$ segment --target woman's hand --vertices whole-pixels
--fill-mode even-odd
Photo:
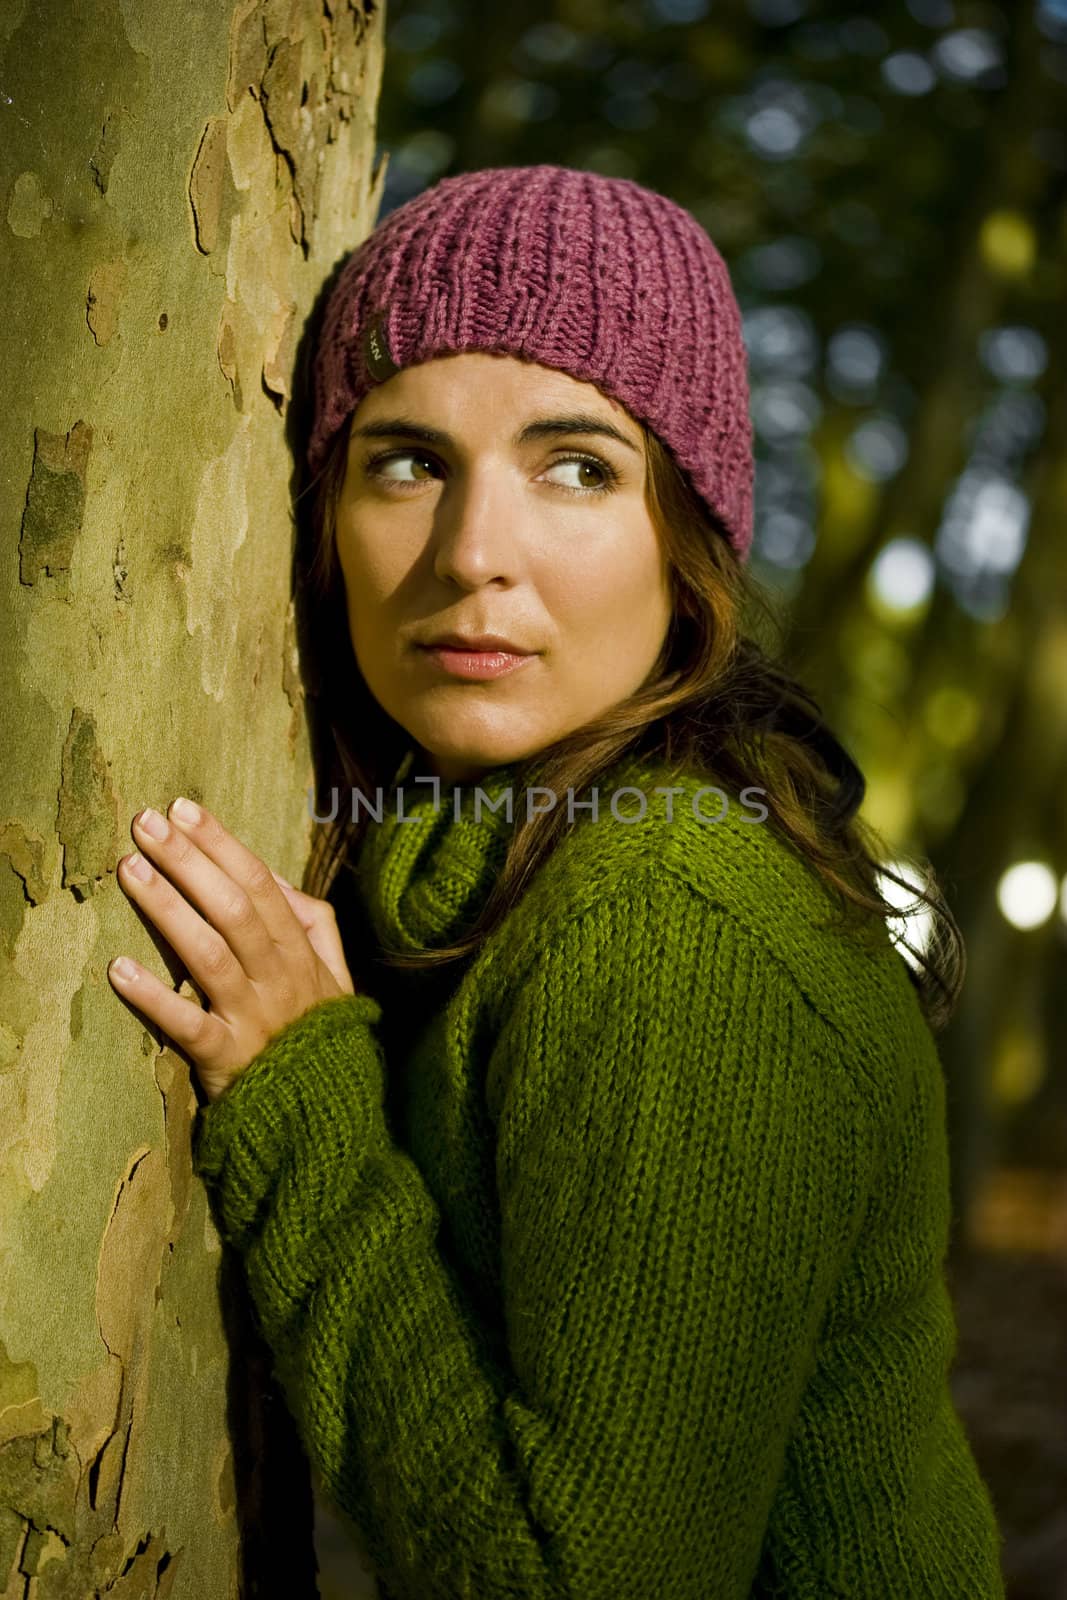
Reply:
[[[191,1061],[209,1101],[217,1099],[276,1034],[322,1000],[354,993],[332,907],[291,887],[226,830],[212,814],[181,798],[172,802],[166,819],[146,808],[133,819],[132,834],[142,853],[123,857],[119,863],[119,885],[168,940],[209,1004],[209,1010],[182,996],[128,957],[110,963],[108,973],[119,995],[163,1029]]]

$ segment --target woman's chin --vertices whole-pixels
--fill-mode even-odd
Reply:
[[[458,744],[435,743],[431,746],[422,741],[417,741],[417,752],[425,775],[436,775],[446,782],[470,783],[497,767],[508,765],[524,756],[526,751],[513,742],[486,740]]]

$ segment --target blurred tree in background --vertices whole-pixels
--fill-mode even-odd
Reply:
[[[776,598],[790,666],[811,689],[869,780],[864,812],[902,862],[931,859],[968,943],[968,975],[959,1012],[939,1041],[948,1087],[959,1295],[980,1282],[975,1310],[961,1313],[960,1393],[1005,1523],[1016,1535],[1013,1597],[1059,1594],[1041,1574],[1067,1565],[1065,1445],[1037,1438],[1063,1380],[1050,1343],[1042,1372],[1036,1329],[1063,1326],[1067,1248],[1067,1007],[1067,620],[1067,392],[1062,373],[1067,331],[1067,1],[914,0],[860,11],[839,0],[511,0],[390,0],[378,138],[389,159],[381,217],[440,177],[483,166],[553,162],[635,179],[674,198],[697,215],[726,258],[745,318],[757,444],[755,573]],[[993,1323],[997,1309],[1029,1322],[1033,1336],[1010,1393],[1004,1377],[1018,1326]],[[967,1342],[983,1317],[985,1375]],[[1029,1452],[1015,1505],[1016,1446]],[[990,1261],[1018,1276],[981,1278]]]

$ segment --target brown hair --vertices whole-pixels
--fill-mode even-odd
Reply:
[[[667,554],[675,607],[660,655],[644,683],[622,702],[537,754],[532,781],[558,794],[591,786],[623,753],[657,754],[675,771],[710,773],[739,789],[761,787],[772,825],[824,879],[852,925],[927,906],[929,938],[917,949],[896,929],[893,938],[914,960],[906,965],[930,1028],[939,1032],[955,1012],[966,968],[963,938],[927,861],[918,864],[918,884],[892,870],[883,840],[858,812],[867,787],[862,773],[823,720],[818,702],[741,627],[745,613],[760,617],[774,633],[778,625],[764,588],[739,561],[727,537],[659,438],[641,423],[647,451],[646,502]],[[313,514],[315,545],[309,583],[316,598],[316,650],[322,670],[320,692],[330,770],[323,778],[370,795],[389,786],[413,740],[371,697],[354,659],[334,538],[336,507],[344,479],[349,425],[339,429],[317,483]],[[459,940],[433,950],[380,952],[386,966],[433,968],[473,953],[511,907],[564,831],[564,813],[556,807],[516,822],[501,871],[476,921]],[[356,822],[341,809],[336,820],[316,822],[304,885],[306,892],[324,898],[340,867],[351,864],[370,819],[362,813]],[[912,899],[893,904],[881,892],[879,874],[910,892]]]

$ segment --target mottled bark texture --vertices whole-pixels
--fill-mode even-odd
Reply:
[[[187,1066],[109,987],[107,961],[125,951],[177,984],[182,971],[116,885],[134,811],[184,793],[201,799],[275,869],[298,881],[308,842],[309,743],[291,597],[294,352],[330,269],[374,224],[385,170],[373,162],[383,14],[370,0],[255,0],[189,7],[166,0],[4,0],[0,7],[0,256],[3,423],[0,432],[0,526],[4,531],[0,812],[0,1600],[225,1600],[226,1596],[315,1595],[309,1474],[190,1163],[190,1125],[198,1103]]]

